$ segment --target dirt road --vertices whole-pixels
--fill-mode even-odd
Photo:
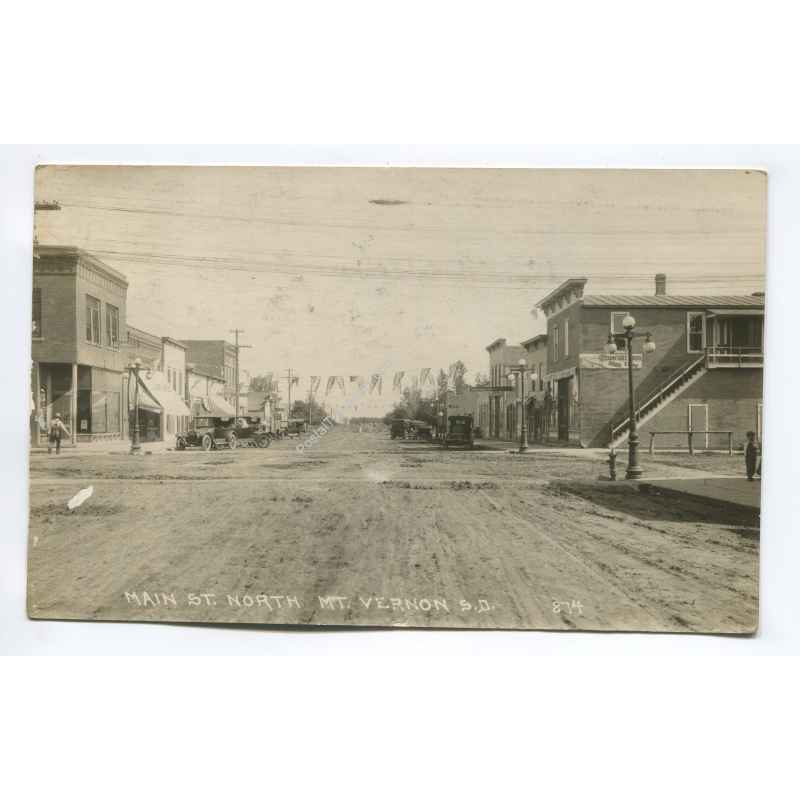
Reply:
[[[758,524],[756,515],[702,502],[644,495],[627,483],[609,484],[595,480],[605,469],[603,454],[538,452],[524,457],[502,452],[441,451],[431,444],[392,442],[386,434],[354,433],[337,428],[300,455],[291,442],[279,442],[266,450],[190,451],[148,456],[90,455],[32,456],[29,561],[29,613],[35,617],[268,623],[743,632],[757,626]],[[649,477],[674,477],[682,468],[655,460],[647,462]],[[72,513],[66,510],[67,499],[90,484],[95,495]]]

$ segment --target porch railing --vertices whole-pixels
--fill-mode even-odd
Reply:
[[[707,364],[709,368],[720,367],[763,367],[763,348],[759,347],[712,346],[707,348]]]
[[[687,430],[681,431],[653,431],[649,432],[650,438],[649,451],[651,455],[655,452],[655,437],[659,435],[676,436],[686,437],[687,439],[689,453],[693,455],[696,449],[706,450],[711,449],[706,446],[698,447],[697,442],[701,436],[705,436],[707,441],[708,435],[722,435],[727,437],[727,451],[729,455],[733,455],[734,451],[733,437],[734,431]]]

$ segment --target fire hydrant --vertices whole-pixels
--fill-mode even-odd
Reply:
[[[616,463],[617,455],[616,450],[612,447],[609,451],[608,461],[610,477],[610,480],[615,481],[617,478],[616,467]]]

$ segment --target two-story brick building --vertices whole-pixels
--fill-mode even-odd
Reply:
[[[519,425],[519,413],[516,384],[507,377],[510,367],[516,367],[520,359],[528,357],[525,348],[519,345],[509,345],[505,338],[499,338],[485,348],[489,354],[489,374],[490,386],[488,390],[489,399],[488,429],[483,431],[491,439],[511,440],[516,438]]]
[[[233,403],[237,392],[236,381],[236,346],[224,340],[182,340],[182,344],[186,347],[186,360],[198,372],[220,378],[224,381],[224,396],[228,402]]]
[[[547,372],[548,354],[547,343],[548,339],[547,334],[540,334],[520,343],[526,352],[527,367],[529,372],[526,378],[526,417],[527,433],[529,441],[543,441],[547,438],[550,408],[545,379]]]
[[[653,353],[643,353],[640,338],[634,344],[633,368],[640,434],[646,439],[649,431],[732,431],[736,445],[744,442],[746,430],[760,430],[762,389],[764,296],[760,293],[744,296],[676,296],[667,294],[666,276],[658,275],[654,295],[586,295],[586,278],[569,279],[537,303],[548,319],[548,368],[546,378],[552,394],[551,438],[591,447],[622,444],[628,434],[628,364],[624,344],[622,321],[629,314],[635,317],[637,333],[649,332],[657,347]],[[678,434],[661,439],[660,445],[686,446],[687,436]],[[701,433],[698,446],[722,446],[723,442]],[[610,336],[618,345],[618,352],[610,355],[604,351]]]
[[[125,410],[124,391],[125,357],[121,348],[121,339],[126,328],[126,303],[128,283],[124,275],[79,248],[58,246],[38,246],[33,260],[32,383],[33,412],[32,443],[37,445],[46,438],[43,431],[56,413],[60,413],[71,434],[72,443],[87,441],[121,439],[125,434],[124,416]]]

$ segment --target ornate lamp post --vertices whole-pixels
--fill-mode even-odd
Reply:
[[[525,453],[528,449],[528,443],[525,404],[525,374],[530,371],[527,367],[527,362],[525,358],[521,358],[518,362],[518,366],[510,367],[507,376],[509,380],[518,378],[519,382],[521,398],[521,420],[520,443],[518,453]]]
[[[643,470],[638,461],[639,437],[637,427],[637,417],[633,372],[633,354],[632,345],[635,338],[645,337],[642,349],[643,353],[650,353],[656,350],[656,346],[650,333],[634,333],[636,321],[632,315],[626,314],[622,322],[625,333],[628,371],[629,411],[628,464],[626,472],[626,479],[638,479],[642,477]],[[607,354],[612,355],[617,352],[617,346],[610,331],[605,350]]]
[[[129,373],[129,385],[131,379],[134,380],[134,423],[132,435],[130,454],[134,455],[141,453],[139,419],[139,374],[142,364],[142,359],[137,357],[132,363],[128,364],[127,368]]]

